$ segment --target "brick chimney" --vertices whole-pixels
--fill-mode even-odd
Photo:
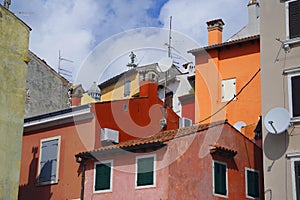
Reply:
[[[223,26],[225,25],[222,19],[214,19],[216,20],[212,20],[205,23],[207,23],[208,37],[208,45],[211,45],[218,44],[222,43],[222,36]]]

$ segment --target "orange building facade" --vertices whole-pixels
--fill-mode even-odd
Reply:
[[[154,135],[162,130],[161,120],[163,117],[163,102],[157,97],[157,83],[146,81],[140,84],[140,97],[131,98],[131,99],[102,102],[74,107],[54,112],[25,119],[22,148],[22,154],[20,178],[19,195],[19,200],[44,199],[79,199],[81,194],[82,166],[78,164],[74,156],[79,152],[92,150],[103,146],[102,137],[101,133],[103,128],[118,131],[118,142],[124,142],[128,140]],[[166,109],[166,123],[165,130],[177,129],[179,118],[168,106]]]
[[[205,123],[218,120],[227,119],[229,123],[235,126],[239,130],[245,133],[250,138],[254,137],[253,131],[258,121],[261,114],[261,100],[260,77],[260,40],[259,35],[256,35],[226,42],[222,42],[222,31],[224,22],[220,19],[207,22],[208,26],[208,46],[201,48],[188,51],[195,56],[196,71],[195,90],[195,123]]]

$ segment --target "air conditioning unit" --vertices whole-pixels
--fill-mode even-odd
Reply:
[[[107,128],[102,128],[101,131],[101,142],[104,143],[119,143],[119,131]]]
[[[188,127],[188,126],[192,126],[192,120],[187,118],[179,118],[179,128]]]

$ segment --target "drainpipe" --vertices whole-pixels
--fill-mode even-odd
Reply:
[[[85,178],[86,162],[84,161],[87,161],[83,158],[77,155],[75,156],[76,158],[76,162],[79,163],[82,168],[82,172],[81,187],[80,200],[84,200],[84,190]]]

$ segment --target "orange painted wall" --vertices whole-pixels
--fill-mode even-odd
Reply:
[[[81,175],[78,174],[79,164],[76,163],[74,155],[79,152],[89,150],[89,146],[82,138],[84,137],[86,141],[93,140],[90,135],[83,136],[84,132],[79,131],[83,129],[87,132],[94,133],[94,124],[93,120],[87,120],[82,123],[74,125],[73,123],[62,126],[44,130],[37,132],[26,133],[23,135],[22,152],[19,193],[19,200],[44,199],[58,200],[65,199],[75,199],[80,197],[80,193]],[[57,136],[61,136],[60,152],[58,182],[57,184],[40,186],[36,186],[38,174],[38,167],[40,148],[40,140],[47,138],[54,137]]]
[[[225,109],[206,120],[205,119],[213,114],[228,102],[221,102],[221,81],[227,79],[236,78],[236,92],[239,92],[242,88],[260,68],[260,50],[259,39],[255,39],[251,41],[242,42],[224,47],[215,48],[207,50],[207,52],[202,52],[195,57],[196,64],[195,99],[196,123],[199,122],[203,123],[223,119],[228,119],[229,122],[234,125],[237,121],[242,121],[249,125],[254,124],[258,122],[258,118],[261,114],[261,101],[260,78],[260,72],[253,80],[234,101],[229,104]]]

